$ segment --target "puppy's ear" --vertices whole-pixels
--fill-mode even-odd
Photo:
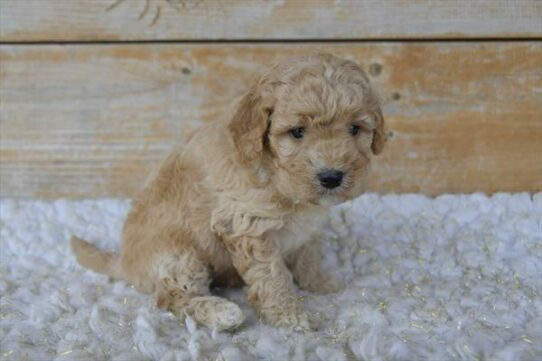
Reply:
[[[373,132],[373,140],[371,146],[372,153],[376,155],[381,153],[385,143],[387,139],[385,132],[384,123],[384,119],[381,108],[377,105],[376,110],[375,108],[374,114],[376,122],[376,127]]]
[[[269,91],[261,82],[253,87],[242,97],[235,112],[228,125],[228,130],[232,138],[236,150],[243,161],[249,162],[259,158],[263,155],[265,137],[268,125],[268,120],[272,111],[273,102]]]

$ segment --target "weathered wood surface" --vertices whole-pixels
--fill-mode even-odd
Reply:
[[[0,41],[111,41],[134,40],[271,39],[374,39],[435,38],[528,37],[542,37],[542,1],[535,0],[340,0],[237,0],[0,0]]]
[[[507,43],[469,43],[346,44],[278,45],[176,45],[0,46],[0,187],[0,195],[28,197],[131,197],[141,187],[148,172],[167,152],[177,139],[193,125],[228,117],[235,98],[243,91],[254,75],[279,58],[315,51],[327,51],[356,61],[366,68],[384,100],[384,113],[393,135],[383,155],[376,158],[370,189],[379,192],[420,192],[432,195],[448,192],[542,191],[542,44],[535,42]]]

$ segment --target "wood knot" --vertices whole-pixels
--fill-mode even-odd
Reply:
[[[382,65],[378,63],[374,63],[369,66],[369,71],[370,75],[375,76],[377,76],[381,74],[382,70]]]

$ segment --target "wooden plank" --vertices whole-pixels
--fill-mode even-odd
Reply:
[[[316,51],[327,51],[356,61],[367,69],[384,100],[384,113],[393,135],[383,155],[376,158],[370,190],[381,192],[421,192],[432,195],[448,192],[542,191],[542,42],[469,43],[299,44],[273,45],[134,45],[0,46],[0,196],[28,197],[129,197],[142,187],[145,175],[192,126],[230,116],[235,97],[245,89],[253,76],[280,58]]]
[[[239,39],[332,39],[474,38],[489,37],[507,38],[514,37],[532,38],[542,36],[542,1],[532,0],[368,0],[140,0],[0,0],[0,40],[5,42],[74,41],[172,40]]]

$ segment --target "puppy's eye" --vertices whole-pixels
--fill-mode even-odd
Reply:
[[[360,131],[360,126],[353,124],[352,124],[349,129],[350,134],[354,136],[356,136]]]
[[[299,139],[303,138],[305,132],[305,128],[303,127],[299,127],[297,128],[291,129],[289,132],[294,138]]]

